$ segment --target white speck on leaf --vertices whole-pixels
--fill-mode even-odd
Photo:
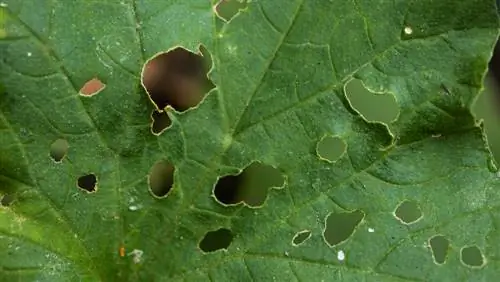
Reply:
[[[340,250],[340,252],[339,250],[337,254],[337,258],[340,262],[341,261],[345,260],[345,255],[344,251]]]
[[[414,32],[413,31],[411,27],[408,26],[404,28],[404,33],[408,35],[410,35]]]
[[[368,228],[368,232],[373,233],[375,230],[372,228]]]
[[[0,7],[7,7],[8,5],[6,3],[2,2],[0,2]]]
[[[27,54],[28,57],[31,57],[32,55],[31,51],[30,53],[29,51]]]
[[[140,209],[140,207],[136,205],[132,205],[127,208],[131,211],[136,211]]]
[[[132,252],[128,253],[128,256],[133,256],[133,262],[136,264],[140,263],[142,260],[142,256],[144,253],[143,251],[138,249],[134,249]]]
[[[289,256],[289,253],[286,251],[284,252],[285,256]]]

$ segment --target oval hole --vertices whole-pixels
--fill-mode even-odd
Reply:
[[[330,162],[335,162],[342,157],[346,150],[346,144],[341,138],[332,136],[325,136],[318,142],[316,150],[318,155],[321,159],[326,160]]]
[[[467,266],[469,267],[478,268],[483,266],[485,261],[481,251],[477,246],[466,246],[461,249],[460,257],[462,262]]]
[[[258,162],[254,162],[243,170],[239,175],[226,176],[219,179],[214,189],[214,197],[221,203],[227,205],[235,205],[243,202],[245,204],[251,207],[258,207],[263,205],[268,195],[269,188],[278,188],[284,186],[285,178],[279,170],[271,166],[263,164]]]
[[[340,244],[346,241],[353,235],[356,228],[364,217],[365,215],[361,210],[356,210],[352,212],[332,213],[326,217],[326,226],[323,234],[325,239],[329,246],[335,246]]]
[[[292,244],[295,246],[297,246],[303,243],[311,237],[312,233],[310,230],[304,230],[297,233],[296,233],[292,240]]]
[[[215,231],[211,231],[207,232],[202,240],[199,244],[200,249],[204,252],[209,253],[207,252],[212,252],[223,249],[227,249],[231,243],[233,238],[233,234],[230,230],[225,228],[222,228]]]
[[[422,218],[423,216],[422,212],[419,206],[416,202],[406,200],[399,204],[394,213],[394,216],[401,222],[405,224],[412,224],[416,222]]]
[[[15,196],[12,194],[5,194],[1,197],[0,204],[2,206],[7,207],[11,205],[14,201],[15,200]]]
[[[173,185],[173,178],[175,167],[170,163],[166,161],[159,161],[153,165],[150,171],[149,177],[149,181],[150,191],[155,197],[166,197],[170,191]]]
[[[449,246],[449,242],[444,236],[440,235],[436,235],[429,240],[429,244],[432,252],[433,258],[436,264],[444,264],[446,260],[447,255]]]
[[[69,147],[69,145],[67,141],[63,139],[58,139],[52,143],[50,149],[50,157],[57,163],[61,162],[66,155],[68,151]]]
[[[89,175],[85,175],[78,178],[77,184],[79,188],[86,191],[87,192],[91,193],[96,191],[97,189],[97,177],[93,174],[87,174]]]

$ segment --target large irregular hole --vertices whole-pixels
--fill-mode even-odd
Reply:
[[[367,121],[378,122],[389,124],[397,118],[399,114],[399,107],[394,96],[388,93],[378,94],[371,92],[365,88],[361,80],[353,79],[346,84],[345,88],[346,98],[350,101],[350,105],[362,115]]]
[[[411,224],[416,222],[422,218],[423,216],[422,212],[419,206],[416,202],[407,200],[406,200],[402,202],[398,205],[398,206],[394,212],[394,216],[400,221],[405,224]]]
[[[245,0],[221,0],[215,5],[214,9],[218,17],[222,18],[223,20],[228,21],[232,19],[237,14],[240,9],[244,9],[247,5],[247,1]]]
[[[436,264],[444,264],[446,260],[447,255],[449,246],[449,242],[444,236],[440,235],[437,235],[431,238],[430,237],[429,243],[432,252],[433,258]]]
[[[87,96],[92,96],[97,94],[104,89],[106,85],[101,81],[97,78],[93,78],[85,83],[79,91],[80,95]]]
[[[97,189],[97,177],[93,174],[88,174],[78,178],[77,183],[78,187],[90,193],[95,192]]]
[[[263,205],[267,197],[268,190],[271,188],[278,188],[284,186],[285,179],[282,173],[277,169],[271,166],[259,163],[260,162],[255,162],[246,168],[238,175],[233,175],[222,177],[217,183],[214,189],[214,195],[218,201],[226,205],[235,205],[242,202],[251,207],[258,207]]]
[[[225,228],[221,228],[214,231],[210,231],[206,233],[206,234],[199,244],[199,248],[203,251],[209,253],[207,252],[212,252],[223,249],[227,249],[231,243],[234,236],[230,230]]]
[[[167,52],[158,54],[147,62],[144,67],[142,73],[142,85],[146,90],[150,98],[156,106],[158,110],[163,111],[166,106],[170,106],[176,110],[181,112],[197,105],[203,99],[205,94],[214,86],[208,78],[207,73],[210,67],[208,56],[202,56],[202,50],[198,55],[183,48],[178,47]]]
[[[58,163],[62,161],[62,160],[66,155],[69,148],[69,145],[67,141],[63,139],[58,139],[52,143],[50,149],[50,156],[54,161]]]
[[[1,206],[7,207],[9,206],[14,202],[15,198],[14,194],[5,194],[1,196],[0,203]]]
[[[466,246],[461,249],[460,257],[463,264],[470,267],[477,268],[484,266],[485,262],[485,260],[480,249],[476,246]]]
[[[159,161],[153,165],[150,171],[149,177],[149,181],[150,191],[154,196],[159,197],[166,197],[170,191],[173,185],[173,177],[175,168],[172,164],[166,161]]]
[[[297,246],[303,243],[310,238],[312,233],[311,232],[310,230],[304,230],[295,234],[295,235],[292,240],[292,244],[295,246]]]
[[[321,159],[331,162],[334,162],[341,158],[344,153],[345,153],[346,149],[346,144],[341,138],[332,136],[325,136],[318,142],[316,150],[318,155]]]
[[[154,110],[151,115],[152,122],[151,129],[154,134],[157,135],[161,134],[167,127],[171,125],[171,121],[166,112],[164,111],[161,112],[157,110]]]
[[[325,239],[329,246],[335,246],[345,242],[348,238],[352,236],[356,228],[364,217],[365,213],[359,210],[356,210],[351,212],[333,213],[327,216],[326,221],[326,226],[323,234]]]

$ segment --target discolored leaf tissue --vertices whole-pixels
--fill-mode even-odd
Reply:
[[[480,122],[471,114],[470,107],[479,92],[499,29],[494,0],[441,1],[421,0],[250,0],[235,14],[223,18],[219,1],[90,0],[68,1],[30,0],[0,0],[0,281],[412,281],[493,281],[500,274],[500,176],[488,149]],[[239,200],[232,204],[219,203],[213,187],[225,176],[237,176],[254,162],[273,168],[283,179],[283,186],[264,187],[265,198],[252,205]],[[393,96],[398,106],[398,115],[388,124],[366,120],[347,97],[344,86],[355,78],[370,92]],[[318,155],[318,145],[325,137],[334,138],[343,146],[333,158]],[[173,68],[172,50],[197,62],[196,69],[180,63]],[[144,72],[144,66],[162,53],[168,62],[162,73],[161,65],[154,64]],[[169,164],[163,169],[155,169],[157,163]]]

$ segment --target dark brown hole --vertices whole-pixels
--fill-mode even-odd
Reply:
[[[247,1],[245,0],[221,0],[216,4],[215,9],[217,16],[227,21],[231,20],[238,12],[240,9],[244,9],[247,5]]]
[[[233,234],[230,230],[225,228],[222,228],[215,231],[211,231],[207,232],[203,239],[199,244],[200,249],[205,252],[213,252],[222,249],[227,249],[231,243],[233,238]]]
[[[56,162],[61,162],[62,160],[66,155],[69,148],[69,145],[67,141],[63,139],[58,139],[52,143],[50,149],[50,155],[52,159]]]
[[[365,215],[362,211],[356,210],[352,212],[331,213],[327,218],[326,223],[326,227],[324,231],[324,237],[327,243],[331,246],[335,246],[344,242],[350,237],[352,236],[356,228],[364,217]]]
[[[157,111],[159,110],[154,110],[151,115],[152,121],[153,119],[151,129],[154,134],[158,135],[162,133],[167,127],[171,125],[171,121],[166,112],[165,111],[161,112]]]
[[[84,96],[92,96],[97,94],[105,88],[105,84],[101,82],[98,78],[94,78],[86,82],[80,90],[79,93]]]
[[[173,165],[166,161],[159,161],[153,165],[150,172],[149,179],[150,190],[153,195],[157,197],[163,197],[167,196],[173,185],[173,176],[175,168]]]
[[[93,174],[90,174],[86,175],[79,177],[77,183],[79,188],[84,190],[90,193],[95,192],[97,187],[97,179],[95,175]]]
[[[296,234],[295,235],[292,240],[292,244],[296,246],[301,244],[311,237],[311,231],[307,230],[302,230],[304,231],[301,231]]]
[[[179,111],[184,111],[199,104],[207,92],[214,86],[208,78],[207,73],[210,66],[209,57],[195,54],[183,48],[178,47],[170,51],[157,55],[146,63],[143,69],[142,76],[142,83],[153,102],[159,110],[163,110],[168,105]]]
[[[214,189],[214,194],[217,200],[222,203],[228,205],[235,205],[242,202],[252,207],[262,206],[266,199],[269,189],[274,187],[278,188],[283,186],[285,180],[283,174],[277,169],[271,166],[255,162],[246,168],[238,175],[233,175],[222,177],[217,183]]]

